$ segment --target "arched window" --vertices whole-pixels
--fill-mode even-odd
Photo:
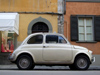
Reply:
[[[32,27],[32,33],[41,32],[49,32],[49,28],[48,27],[45,23],[41,22],[39,22],[35,23]]]

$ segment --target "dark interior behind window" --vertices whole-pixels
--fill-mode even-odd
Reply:
[[[47,35],[46,38],[46,43],[58,43],[58,36],[54,35]]]
[[[38,35],[31,37],[28,41],[27,43],[30,44],[41,44],[43,41],[43,35]]]

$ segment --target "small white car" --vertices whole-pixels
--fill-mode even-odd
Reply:
[[[33,69],[35,65],[51,65],[49,66],[58,65],[62,65],[69,66],[70,69],[75,70],[87,70],[92,62],[95,60],[92,56],[92,51],[91,51],[86,48],[79,46],[71,45],[68,41],[62,34],[52,33],[36,33],[29,35],[17,49],[10,55],[9,60],[12,62],[16,63],[19,69],[23,69],[24,70],[29,69]]]

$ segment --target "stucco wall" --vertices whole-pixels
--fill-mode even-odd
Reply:
[[[71,36],[70,29],[70,16],[73,15],[100,15],[100,3],[93,2],[95,3],[91,2],[66,2],[66,15],[64,17],[64,35],[67,37],[71,44],[82,46],[87,48],[93,51],[93,54],[100,54],[100,42],[94,43],[76,43],[75,41],[71,41],[71,39],[70,34]]]
[[[28,27],[31,21],[37,18],[41,17],[48,20],[51,24],[52,25],[52,29],[53,31],[51,32],[58,32],[58,24],[57,26],[58,22],[57,15],[53,15],[39,14],[19,14],[19,31],[18,42],[22,42],[28,35],[27,33],[28,31]]]
[[[57,1],[59,0],[0,0],[0,12],[53,12],[57,13],[58,11],[57,7],[58,5]]]

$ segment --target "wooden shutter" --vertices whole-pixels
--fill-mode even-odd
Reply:
[[[94,16],[94,35],[95,41],[100,41],[100,16]]]
[[[71,41],[78,41],[78,21],[77,16],[75,16],[71,15],[71,20],[70,18],[71,26]]]

